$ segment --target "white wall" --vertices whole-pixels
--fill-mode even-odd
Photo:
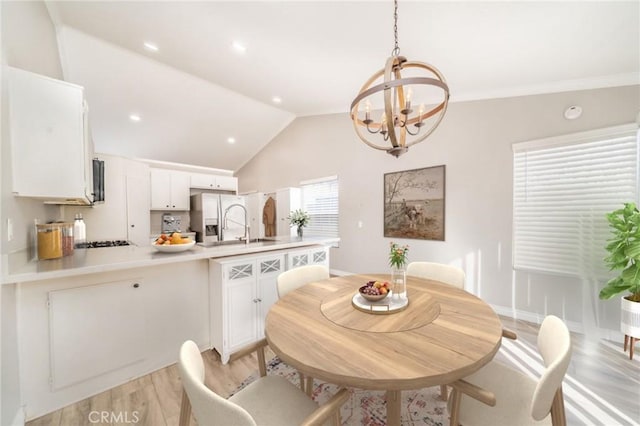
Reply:
[[[54,27],[43,2],[4,2],[0,2],[2,64],[20,68],[59,79],[62,75]],[[2,100],[1,111],[0,186],[1,190],[0,203],[0,253],[3,254],[28,247],[29,230],[35,218],[45,221],[56,218],[59,213],[59,208],[44,205],[39,201],[16,198],[11,195],[11,173],[10,152],[8,136],[6,82],[4,73],[2,73],[1,86]],[[23,419],[18,370],[16,295],[16,285],[3,285],[0,290],[1,311],[0,330],[1,389],[0,394],[0,425],[22,424]],[[15,239],[11,242],[6,241],[7,217],[13,220]]]
[[[296,186],[303,180],[338,174],[340,185],[340,247],[331,253],[331,268],[355,273],[370,272],[388,272],[388,245],[391,240],[383,237],[383,177],[385,173],[444,164],[446,169],[445,241],[401,240],[410,246],[409,261],[426,260],[455,264],[464,268],[467,274],[466,288],[495,306],[508,308],[507,312],[532,313],[527,319],[536,320],[538,315],[555,313],[578,328],[597,307],[600,314],[600,326],[617,330],[619,318],[616,301],[594,301],[593,293],[574,280],[520,273],[514,275],[511,265],[512,235],[512,143],[625,123],[633,122],[640,108],[639,87],[634,86],[451,104],[443,122],[433,135],[398,159],[368,147],[357,138],[347,114],[340,114],[298,118],[273,141],[237,173],[241,192],[251,190],[268,191],[287,186]],[[580,120],[566,121],[562,114],[569,105],[581,105],[584,111]],[[590,308],[592,312],[583,312],[583,305]]]
[[[1,2],[2,12],[2,48],[4,64],[62,80],[62,74],[55,31],[44,2],[35,1],[33,2]],[[59,208],[52,206],[46,206],[40,201],[14,197],[11,193],[11,173],[10,150],[8,134],[5,83],[3,78],[2,89],[2,117],[1,172],[2,176],[1,199],[2,236],[6,235],[6,219],[11,218],[13,223],[15,239],[9,243],[3,236],[0,245],[0,252],[4,254],[29,247],[29,232],[36,217],[42,222],[58,219],[59,215]]]

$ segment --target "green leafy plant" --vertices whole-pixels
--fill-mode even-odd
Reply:
[[[599,294],[600,299],[608,299],[627,290],[631,294],[627,299],[636,302],[640,302],[640,212],[634,203],[625,203],[624,207],[607,214],[607,219],[612,230],[613,236],[608,242],[606,249],[610,254],[604,259],[610,270],[622,270],[618,276],[608,281]]]
[[[307,226],[310,220],[309,214],[301,209],[298,209],[291,212],[287,218],[290,220],[290,226],[303,227]]]
[[[398,268],[402,268],[406,264],[407,260],[407,254],[409,249],[408,245],[401,246],[391,241],[390,246],[389,262],[391,266]]]

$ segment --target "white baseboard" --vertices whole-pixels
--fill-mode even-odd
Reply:
[[[330,269],[330,274],[335,276],[339,276],[354,275],[354,273],[338,270],[334,269]]]
[[[24,408],[20,407],[16,413],[13,420],[11,424],[11,426],[24,426],[25,424],[25,417]]]

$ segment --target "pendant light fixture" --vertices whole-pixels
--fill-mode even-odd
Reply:
[[[449,98],[449,89],[443,76],[434,66],[421,62],[412,62],[400,55],[397,26],[398,14],[398,1],[394,0],[394,30],[395,46],[383,69],[376,72],[363,86],[351,105],[351,116],[356,132],[362,141],[373,148],[383,150],[396,157],[406,152],[409,147],[426,139],[440,123],[446,111]],[[377,105],[383,105],[383,110],[379,120],[373,118],[372,107],[377,99]],[[417,98],[422,103],[416,102]],[[437,95],[433,95],[434,89]]]

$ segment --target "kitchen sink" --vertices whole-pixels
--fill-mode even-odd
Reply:
[[[220,241],[201,243],[196,244],[205,247],[211,247],[227,245],[234,245],[245,244],[245,240],[229,240],[225,241]],[[257,238],[253,239],[249,239],[249,243],[275,243],[277,240],[274,238]]]

